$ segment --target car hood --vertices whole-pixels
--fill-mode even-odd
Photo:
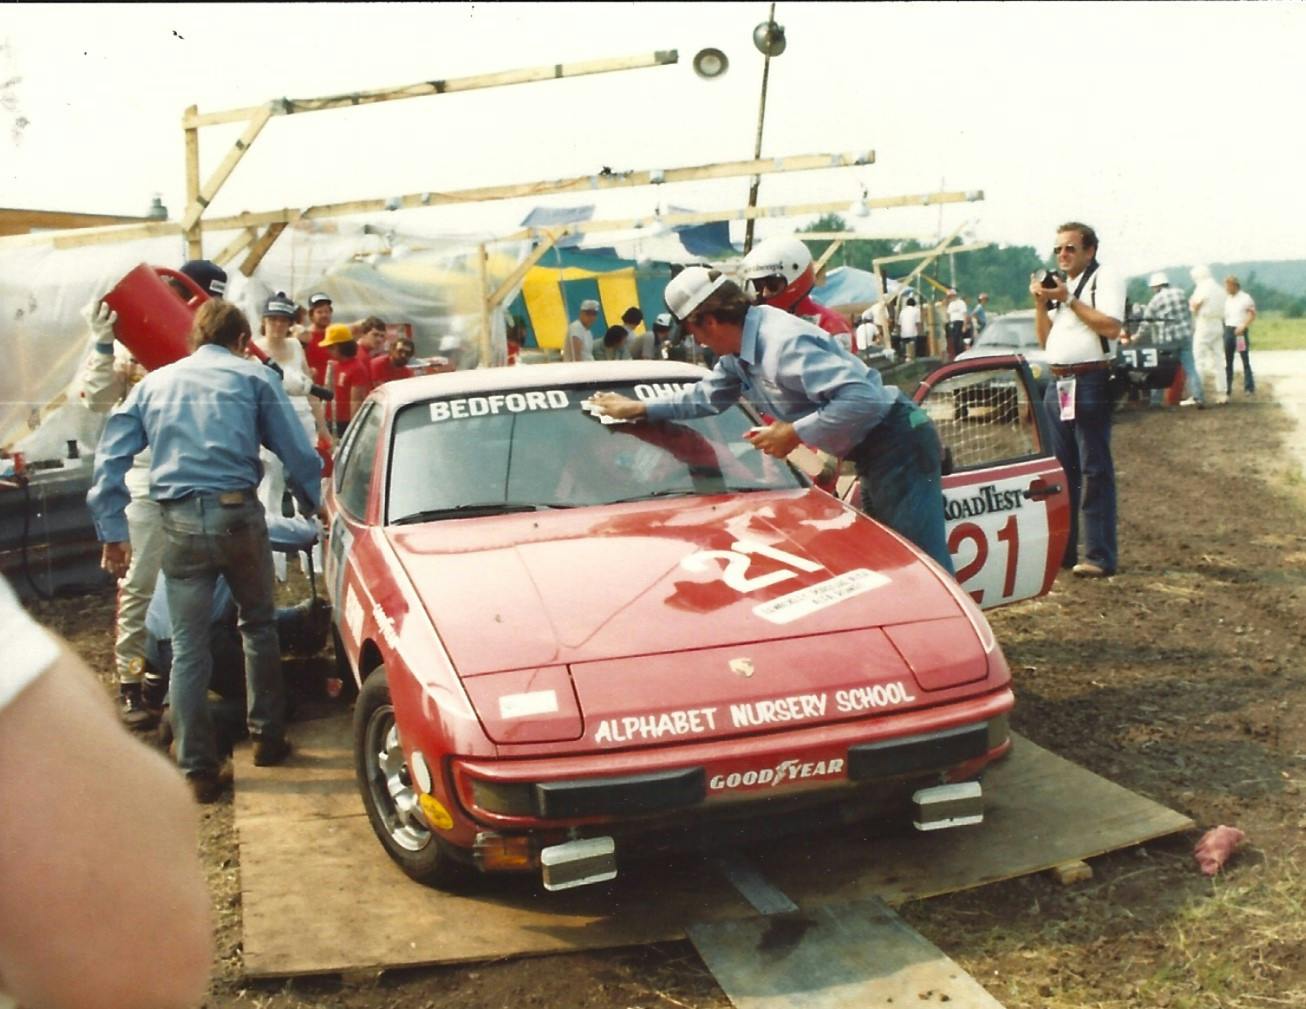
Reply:
[[[821,491],[809,490],[692,498],[444,521],[385,529],[385,534],[461,676],[587,664],[934,621],[960,622],[975,639],[961,604],[934,567],[892,533]]]

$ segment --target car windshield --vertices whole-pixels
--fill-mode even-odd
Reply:
[[[396,415],[387,484],[386,522],[403,523],[519,511],[586,506],[674,496],[791,489],[805,485],[789,465],[755,450],[744,435],[756,422],[737,404],[717,416],[680,421],[605,424],[581,409],[581,403],[602,390],[648,400],[680,387],[681,383],[607,384],[600,386],[566,386],[436,399],[406,406]]]
[[[1009,317],[1005,318],[1000,317],[991,321],[973,346],[993,349],[1004,348],[1019,351],[1039,346],[1032,317],[1013,318]]]

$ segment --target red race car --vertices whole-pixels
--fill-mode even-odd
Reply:
[[[798,469],[754,450],[744,435],[760,420],[742,404],[712,418],[656,424],[603,422],[584,405],[599,390],[649,398],[700,377],[700,368],[671,362],[556,364],[456,372],[389,383],[372,394],[340,443],[328,501],[332,519],[327,577],[334,610],[337,654],[359,692],[354,718],[356,768],[364,805],[382,846],[411,877],[436,886],[452,885],[470,869],[539,871],[550,890],[611,879],[619,861],[673,846],[839,822],[851,815],[912,809],[922,829],[974,822],[981,816],[979,775],[1010,748],[1006,716],[1014,703],[1007,664],[979,607],[1045,592],[1065,543],[1065,495],[1021,361],[1010,358],[947,367],[917,391],[948,445],[953,472],[944,478],[959,585],[905,540],[811,483]]]

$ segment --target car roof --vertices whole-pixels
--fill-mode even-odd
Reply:
[[[388,383],[379,388],[377,395],[397,406],[443,396],[458,396],[537,387],[544,385],[570,385],[600,382],[677,381],[694,382],[708,373],[703,367],[682,362],[668,361],[606,361],[602,362],[567,362],[471,369],[416,377]]]

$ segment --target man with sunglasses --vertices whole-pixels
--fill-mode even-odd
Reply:
[[[803,443],[854,462],[860,479],[863,511],[916,544],[951,574],[953,570],[946,539],[941,481],[941,446],[929,417],[894,387],[885,387],[876,371],[868,367],[817,326],[771,306],[753,304],[741,288],[717,271],[700,266],[684,268],[668,285],[664,296],[667,306],[692,338],[719,355],[714,369],[687,390],[646,403],[611,392],[592,397],[603,412],[619,419],[660,421],[715,415],[744,397],[767,421],[748,435],[754,448],[783,459]]]
[[[1070,498],[1070,534],[1061,565],[1081,577],[1106,578],[1117,572],[1117,496],[1110,444],[1112,404],[1109,388],[1115,340],[1122,338],[1121,323],[1125,316],[1125,286],[1116,273],[1097,264],[1098,239],[1092,227],[1074,221],[1059,227],[1053,252],[1060,272],[1031,278],[1030,291],[1035,305],[1035,326],[1040,345],[1046,348],[1054,380],[1048,384],[1045,400],[1055,454],[1066,475]],[[1083,505],[1085,560],[1078,564],[1079,510]]]
[[[761,241],[743,260],[744,274],[756,302],[783,310],[813,323],[834,336],[845,347],[851,347],[852,326],[844,316],[811,298],[810,293],[815,285],[812,256],[805,244],[797,238],[782,236]]]

